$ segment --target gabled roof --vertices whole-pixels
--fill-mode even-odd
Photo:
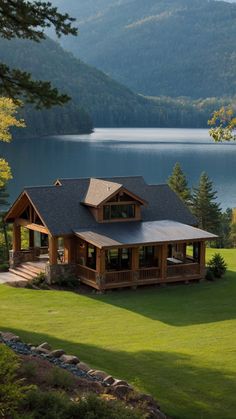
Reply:
[[[122,188],[122,185],[118,183],[100,179],[91,178],[89,184],[88,188],[84,197],[82,201],[81,202],[87,205],[91,206],[96,207],[101,204],[105,201],[111,196]]]
[[[212,240],[217,238],[217,236],[213,234],[191,226],[170,220],[160,220],[162,221],[141,222],[137,224],[132,222],[127,225],[123,223],[119,225],[115,224],[99,224],[93,231],[89,230],[85,230],[75,231],[75,234],[80,238],[100,248],[113,247],[131,246],[143,244],[147,245],[151,245],[155,243],[165,243],[185,241],[204,240]]]
[[[83,229],[90,230],[97,226],[98,224],[86,206],[81,203],[85,196],[90,184],[90,178],[82,178],[78,179],[59,179],[60,186],[53,185],[49,186],[30,187],[24,188],[37,211],[47,226],[51,234],[55,236],[60,236],[68,234],[73,234],[73,231],[77,231]],[[114,182],[123,186],[124,188],[148,202],[148,205],[142,208],[142,217],[143,221],[156,221],[169,219],[186,224],[193,225],[197,225],[197,220],[174,192],[170,189],[168,185],[148,185],[141,176],[137,176],[125,177],[103,178],[101,179],[106,182]],[[140,222],[133,221],[132,223],[136,224]]]

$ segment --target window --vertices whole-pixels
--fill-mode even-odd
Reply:
[[[96,247],[94,246],[89,244],[87,247],[87,261],[86,266],[90,268],[96,270]]]
[[[106,220],[115,219],[119,219],[134,218],[135,216],[135,205],[133,204],[122,204],[120,205],[104,205],[103,210],[103,219]]]
[[[106,270],[127,270],[131,269],[131,249],[129,248],[124,248],[120,249],[111,249],[106,251]]]
[[[155,260],[155,250],[154,246],[144,246],[139,248],[139,265],[141,268],[144,267],[150,267],[157,266],[158,264],[158,260]]]

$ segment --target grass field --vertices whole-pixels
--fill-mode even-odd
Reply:
[[[122,291],[117,291],[100,296],[96,295],[79,295],[71,292],[49,291],[38,291],[0,286],[0,330],[6,329],[14,331],[27,341],[36,342],[49,341],[55,348],[62,347],[69,353],[77,354],[81,359],[100,369],[104,369],[115,376],[126,379],[142,391],[150,393],[159,401],[162,409],[173,418],[186,419],[196,418],[235,419],[236,405],[236,250],[221,250],[230,268],[224,279],[214,282],[204,282],[199,284],[183,285]],[[208,250],[208,257],[212,254],[214,250]]]

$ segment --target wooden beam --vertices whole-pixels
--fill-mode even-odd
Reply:
[[[137,271],[139,268],[139,247],[136,247],[132,248],[132,264],[131,268],[133,272]]]
[[[47,234],[49,233],[48,229],[45,227],[44,226],[33,223],[30,222],[30,220],[26,220],[19,218],[18,217],[15,221],[16,224],[20,226],[22,226],[30,230],[32,230]]]
[[[57,238],[50,236],[49,237],[49,261],[50,265],[54,265],[57,264],[57,258],[58,242]]]
[[[164,244],[162,245],[161,256],[161,277],[162,281],[165,281],[167,277],[167,264],[168,248],[168,244]]]
[[[96,271],[100,274],[104,274],[105,270],[105,251],[101,249],[97,248],[96,249]]]
[[[33,230],[29,230],[29,248],[34,248],[34,232]]]
[[[13,251],[16,252],[21,250],[21,227],[15,223],[13,225]]]
[[[71,237],[64,237],[64,262],[69,264],[70,263],[75,263],[75,248],[76,244],[75,242],[75,238]]]
[[[205,241],[201,241],[200,244],[199,248],[200,252],[199,262],[200,264],[200,273],[203,278],[205,271],[205,265],[206,261],[205,263],[206,248]]]

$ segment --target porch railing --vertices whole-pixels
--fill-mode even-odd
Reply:
[[[200,274],[200,265],[197,263],[186,263],[188,264],[175,265],[171,265],[167,266],[167,278],[175,277],[179,276],[183,276],[183,277]]]
[[[80,276],[91,281],[96,282],[96,279],[97,271],[85,266],[79,265],[78,264],[77,271],[78,276]]]
[[[138,274],[138,278],[139,280],[143,280],[156,279],[160,277],[160,268],[154,267],[150,267],[152,268],[143,268],[139,269]]]

